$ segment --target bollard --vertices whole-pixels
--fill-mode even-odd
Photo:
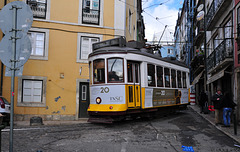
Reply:
[[[234,134],[237,135],[237,124],[236,115],[234,111],[233,115],[234,119],[233,117],[234,121]]]

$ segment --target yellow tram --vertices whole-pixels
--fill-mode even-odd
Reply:
[[[163,58],[157,53],[154,53],[153,49],[144,48],[144,44],[137,42],[130,42],[126,43],[124,37],[117,38],[93,44],[93,52],[89,55],[90,77],[90,104],[88,110],[89,117],[89,122],[94,122],[111,123],[116,120],[124,119],[127,117],[134,117],[151,115],[159,112],[176,110],[180,108],[185,108],[189,103],[189,95],[188,91],[189,85],[189,68],[181,62],[174,60]]]

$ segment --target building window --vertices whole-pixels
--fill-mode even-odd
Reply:
[[[88,63],[88,56],[92,51],[92,44],[97,42],[101,41],[102,37],[102,36],[90,34],[91,35],[87,34],[81,34],[79,33],[78,39],[77,56],[77,62]]]
[[[22,98],[23,96],[22,102],[26,102],[27,103],[32,102],[41,103],[42,101],[42,80],[23,80],[23,85]]]
[[[28,33],[30,39],[32,44],[32,49],[30,59],[34,59],[47,60],[48,58],[48,51],[49,35],[49,31],[47,30],[35,29],[31,29]]]
[[[42,56],[44,55],[44,47],[45,33],[35,32],[29,32],[28,34],[31,40],[32,46],[32,48],[31,55]]]
[[[229,20],[226,24],[224,28],[224,35],[225,39],[226,51],[227,55],[231,55],[233,50],[232,35],[232,20]]]
[[[80,59],[88,59],[88,55],[92,52],[92,44],[98,42],[99,42],[99,38],[83,37],[81,37],[81,48],[80,53],[81,51],[80,55]]]
[[[155,65],[149,64],[147,65],[148,71],[148,78],[147,76],[148,80],[148,86],[155,86]]]
[[[30,7],[33,13],[33,17],[35,18],[42,19],[49,19],[50,14],[49,13],[50,0],[26,0],[26,2]]]
[[[23,106],[38,107],[42,107],[46,106],[46,85],[47,79],[46,77],[32,76],[21,76],[23,77],[19,77],[18,84],[18,91],[19,89],[18,96],[18,101],[17,106]]]
[[[82,23],[89,24],[94,24],[99,25],[100,13],[100,0],[83,0],[82,3],[83,1],[82,8]]]
[[[237,36],[240,37],[240,6],[237,10],[237,24],[238,22],[237,27]]]

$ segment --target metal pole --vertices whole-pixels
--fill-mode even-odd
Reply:
[[[13,26],[12,33],[13,31],[12,36],[12,50],[13,54],[12,52],[11,69],[12,70],[11,73],[12,73],[11,78],[11,104],[10,121],[10,134],[9,151],[12,152],[13,152],[13,126],[14,110],[14,88],[15,72],[16,56],[16,39],[17,17],[17,10],[16,6],[12,6],[13,12]]]

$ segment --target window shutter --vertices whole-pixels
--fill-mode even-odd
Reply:
[[[23,102],[41,102],[42,98],[42,81],[36,81],[28,80],[24,80],[23,83]]]

